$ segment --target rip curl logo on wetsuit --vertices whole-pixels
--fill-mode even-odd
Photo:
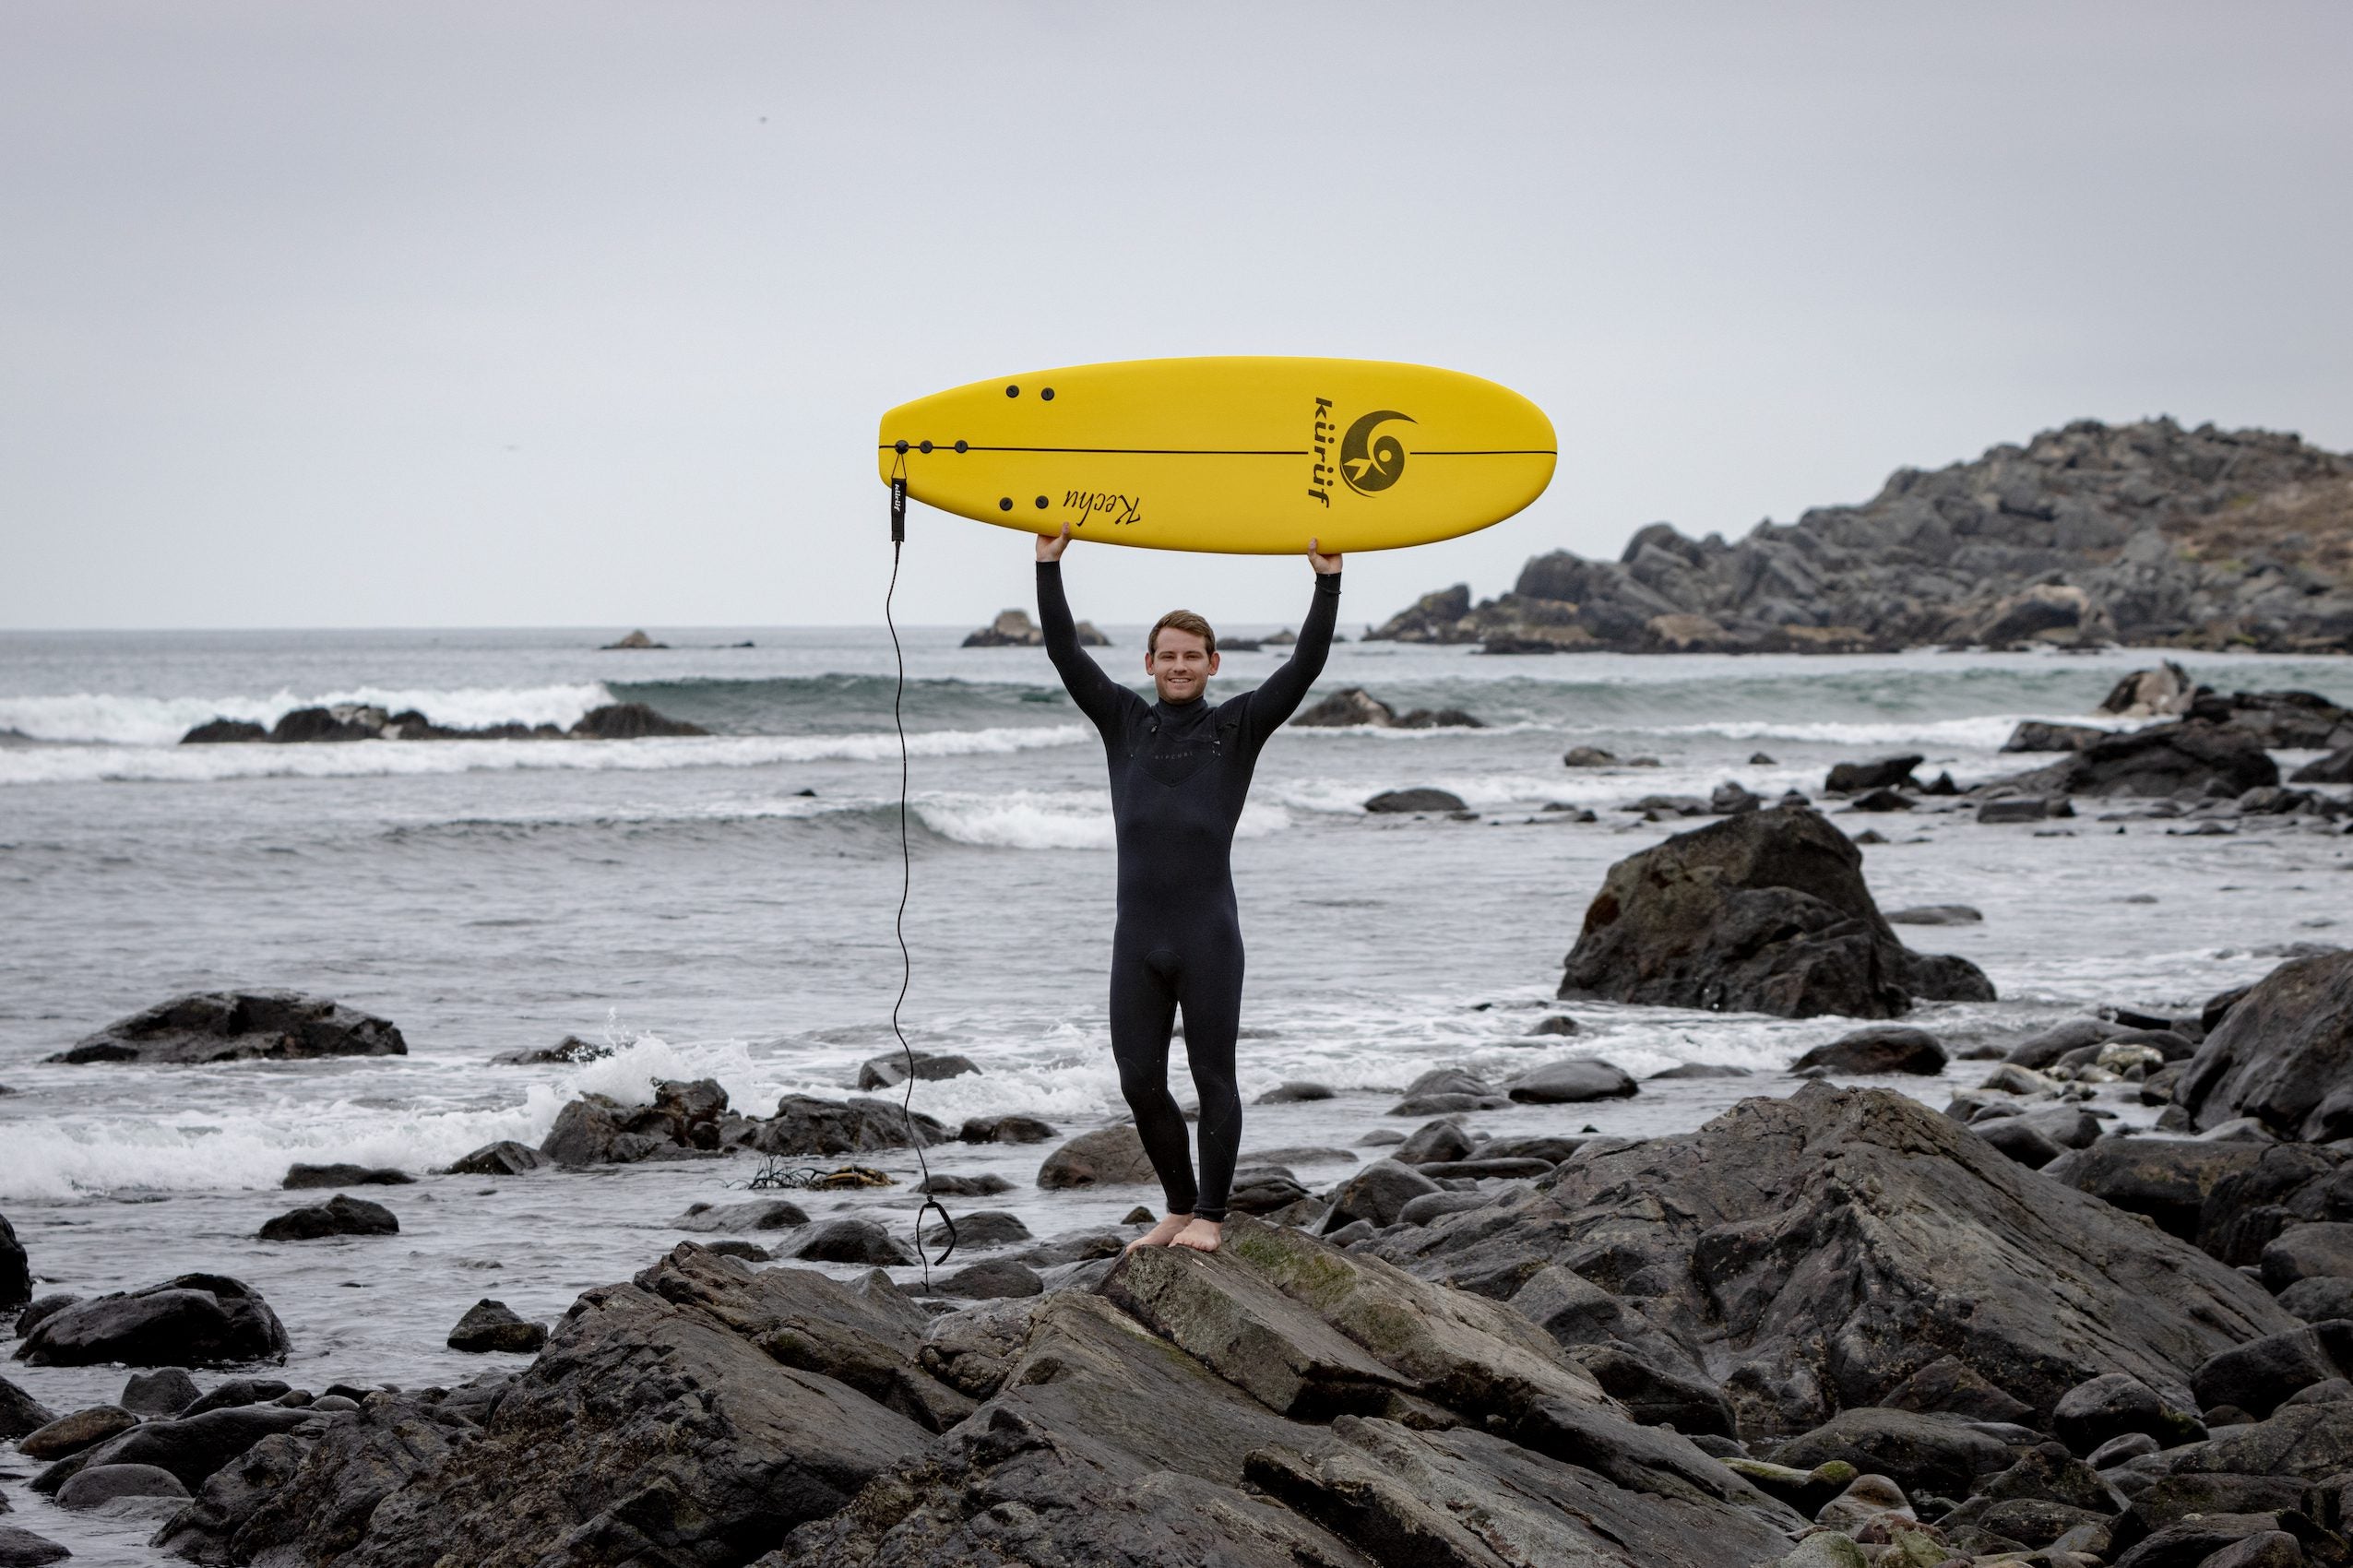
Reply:
[[[1339,469],[1342,479],[1358,495],[1373,495],[1391,488],[1403,475],[1407,455],[1400,440],[1394,434],[1375,434],[1380,425],[1394,421],[1419,422],[1400,411],[1383,410],[1365,414],[1351,423],[1341,441]]]

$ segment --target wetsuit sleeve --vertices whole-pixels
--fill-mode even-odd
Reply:
[[[1040,620],[1048,654],[1075,704],[1101,731],[1110,732],[1124,702],[1134,695],[1109,677],[1078,644],[1075,625],[1065,599],[1058,562],[1039,562],[1036,568]]]
[[[1339,603],[1341,573],[1316,576],[1314,596],[1290,658],[1251,694],[1246,717],[1246,733],[1253,745],[1261,744],[1295,712],[1326,661]]]

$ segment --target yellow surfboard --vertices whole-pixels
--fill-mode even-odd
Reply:
[[[1542,493],[1557,464],[1555,433],[1543,412],[1521,395],[1473,375],[1413,364],[1316,358],[1218,357],[1125,362],[1021,373],[935,394],[892,409],[882,420],[877,469],[885,482],[903,471],[911,496],[950,513],[1033,533],[1058,534],[1066,521],[1078,538],[1149,548],[1233,553],[1297,553],[1316,539],[1326,552],[1395,548],[1467,534],[1514,516]]]

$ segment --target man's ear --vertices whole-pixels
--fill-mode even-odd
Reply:
[[[1218,653],[1213,651],[1209,656],[1207,663],[1207,673],[1213,676],[1218,671],[1220,657]]]

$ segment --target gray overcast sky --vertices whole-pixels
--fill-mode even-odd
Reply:
[[[1097,360],[1216,351],[1420,360],[1491,377],[1535,398],[1561,432],[1561,470],[1535,508],[1468,540],[1349,560],[1349,625],[1457,579],[1494,593],[1539,549],[1614,554],[1632,528],[1663,517],[1696,534],[1871,494],[1895,465],[1937,466],[2081,415],[2267,425],[2353,447],[2353,7],[2344,4],[1337,6],[227,3],[7,0],[0,20],[0,617],[7,626],[677,624],[876,622],[888,552],[871,444],[885,406],[970,379]],[[1294,618],[1309,591],[1304,564],[1081,547],[1069,567],[1081,614],[1134,623],[1178,601],[1235,622]],[[901,594],[905,619],[965,624],[1030,599],[1027,536],[920,512]]]

